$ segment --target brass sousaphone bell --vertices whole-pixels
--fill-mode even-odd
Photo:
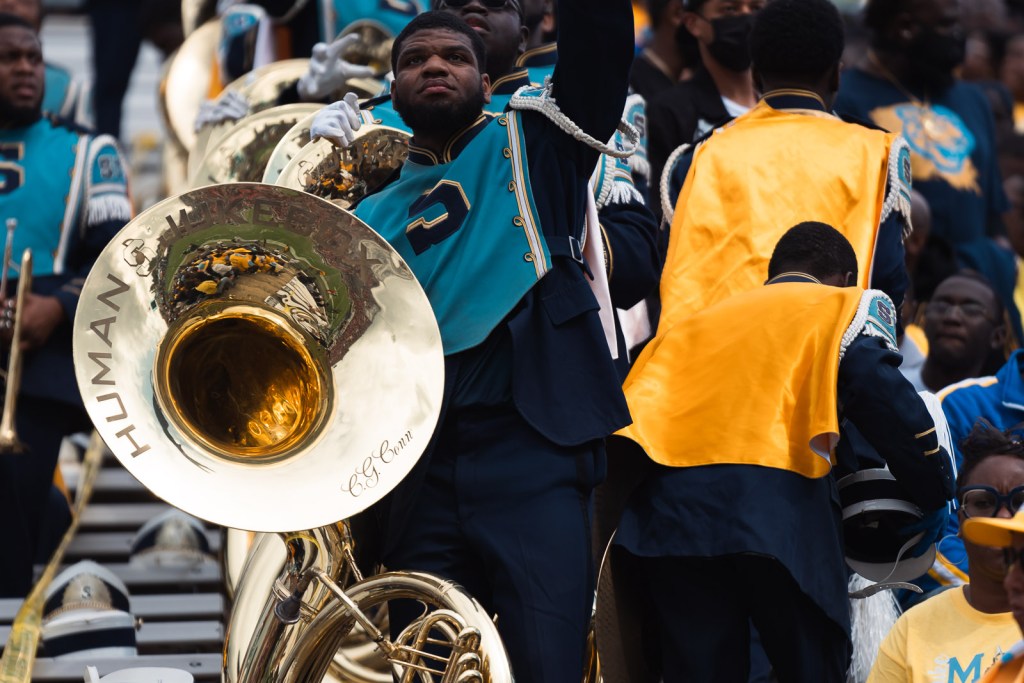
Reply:
[[[432,433],[439,414],[444,373],[440,335],[429,302],[407,265],[385,240],[351,214],[317,197],[282,187],[239,183],[200,188],[161,202],[133,219],[102,252],[83,288],[73,333],[76,373],[85,405],[100,435],[124,466],[155,494],[191,514],[227,527],[284,534],[289,560],[269,595],[238,675],[239,680],[308,681],[321,679],[340,639],[358,622],[370,635],[395,671],[409,682],[425,661],[424,644],[441,636],[451,655],[439,665],[460,680],[511,681],[504,649],[488,615],[457,585],[425,574],[392,572],[363,579],[353,560],[353,542],[343,521],[386,496],[416,464]],[[432,609],[392,641],[379,632],[364,611],[397,597],[418,599]]]

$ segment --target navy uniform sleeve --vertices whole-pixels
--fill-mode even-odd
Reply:
[[[626,202],[609,204],[599,211],[599,221],[603,234],[606,251],[606,268],[612,302],[616,308],[628,309],[649,295],[658,285],[660,268],[656,238],[657,229],[654,217],[644,204],[636,198]]]
[[[894,211],[884,219],[879,227],[871,276],[870,287],[887,293],[899,312],[902,305],[906,290],[909,284],[909,276],[906,269],[903,236],[906,223],[904,217],[898,212]]]
[[[953,495],[953,475],[949,459],[939,447],[932,418],[911,384],[899,371],[901,356],[889,348],[882,337],[860,334],[848,347],[840,364],[837,388],[842,417],[850,421],[885,460],[891,472],[906,489],[914,502],[927,512],[942,508]]]
[[[612,138],[624,110],[633,51],[633,25],[631,4],[625,0],[561,0],[558,4],[558,44],[559,58],[552,77],[554,96],[562,113],[589,135],[602,142]],[[596,157],[592,149],[583,161],[588,175]]]

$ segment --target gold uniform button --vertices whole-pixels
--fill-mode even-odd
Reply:
[[[508,159],[512,157],[512,153],[511,149],[506,147],[503,151],[503,156]]]
[[[515,192],[516,188],[516,184],[515,181],[510,181],[508,184],[508,190],[511,192]]]
[[[527,252],[529,253],[524,254],[524,261],[533,263],[534,259],[534,254],[531,252]]]
[[[517,226],[518,227],[522,227],[524,226],[524,222],[522,218],[519,216],[517,216],[513,218],[513,224]]]

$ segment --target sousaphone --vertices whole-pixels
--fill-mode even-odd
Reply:
[[[411,681],[427,668],[458,681],[512,681],[507,659],[491,618],[458,585],[417,572],[391,572],[363,578],[354,560],[354,545],[345,520],[386,496],[416,464],[432,433],[439,414],[443,381],[441,338],[429,302],[407,265],[385,240],[351,214],[309,194],[269,185],[240,183],[201,188],[161,202],[133,219],[101,253],[83,288],[74,328],[74,359],[83,401],[97,429],[119,461],[154,494],[195,516],[229,527],[283,534],[287,550],[285,567],[262,602],[256,630],[229,681],[320,681],[340,641],[359,623],[400,678]],[[422,616],[390,640],[366,613],[396,597],[418,600],[425,606]]]

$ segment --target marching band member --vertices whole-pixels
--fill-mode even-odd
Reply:
[[[778,242],[767,268],[768,284],[708,307],[660,333],[645,350],[646,363],[635,366],[624,386],[634,424],[621,433],[639,444],[657,465],[628,501],[615,541],[633,557],[644,591],[657,616],[664,682],[707,681],[742,683],[748,680],[751,622],[780,682],[842,683],[850,657],[850,617],[838,495],[832,471],[842,423],[853,422],[886,459],[892,472],[926,516],[918,523],[923,536],[907,554],[917,556],[934,543],[944,521],[953,483],[951,458],[938,443],[932,417],[912,386],[899,372],[893,304],[881,291],[857,289],[857,260],[852,246],[838,231],[821,223],[803,223],[789,230]],[[802,12],[810,0],[776,0],[762,11]]]
[[[629,420],[587,272],[603,264],[585,262],[580,244],[589,182],[601,142],[611,139],[625,101],[632,50],[631,8],[625,0],[562,0],[561,58],[553,77],[557,106],[546,89],[522,93],[507,112],[494,117],[482,114],[490,95],[490,57],[476,28],[497,24],[496,12],[519,14],[518,0],[465,2],[468,23],[448,12],[428,12],[414,19],[396,40],[392,55],[394,108],[413,132],[410,157],[395,181],[357,206],[356,215],[382,232],[407,261],[426,290],[440,322],[447,361],[447,400],[430,455],[393,495],[384,562],[389,566],[431,571],[457,580],[499,616],[498,624],[518,677],[533,681],[579,681],[594,585],[590,543],[589,500],[604,471],[603,437]],[[639,234],[634,239],[649,243],[652,236]],[[655,269],[652,250],[646,268]]]
[[[115,141],[107,136],[95,137],[42,115],[45,71],[40,43],[33,26],[19,17],[0,13],[0,174],[0,218],[17,220],[12,251],[19,258],[24,248],[33,250],[33,286],[23,310],[14,311],[13,283],[4,304],[1,327],[9,341],[14,317],[21,314],[23,337],[16,342],[27,352],[18,400],[17,431],[30,450],[30,455],[0,454],[0,524],[19,552],[0,553],[0,590],[4,596],[25,596],[31,584],[33,557],[62,436],[89,427],[75,380],[71,348],[71,326],[83,282],[95,257],[131,216],[124,163]],[[18,273],[12,269],[9,277],[16,280]]]

